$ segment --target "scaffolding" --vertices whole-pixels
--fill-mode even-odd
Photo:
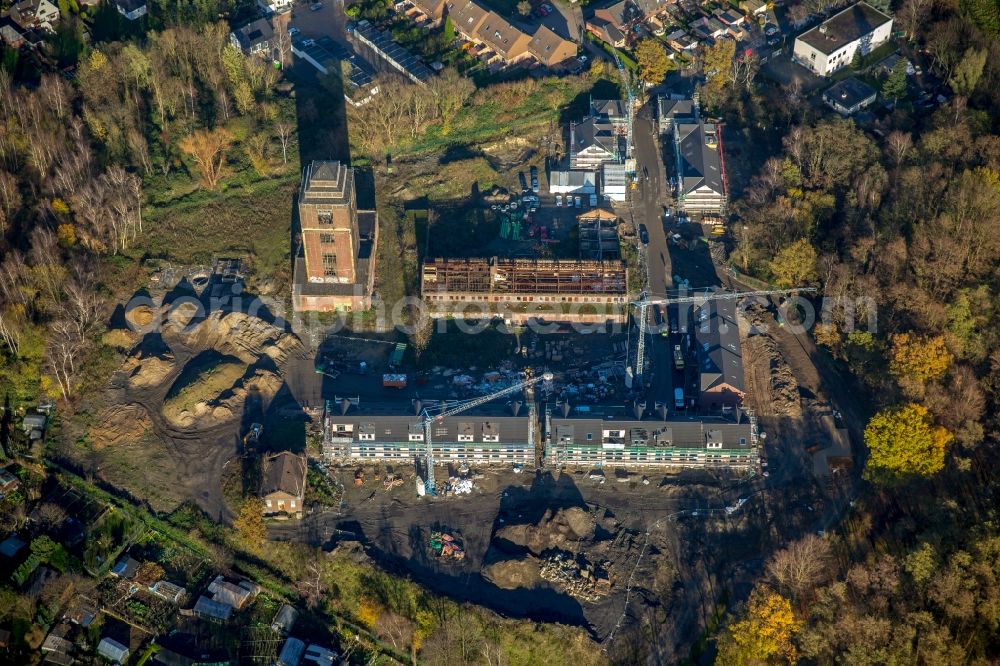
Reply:
[[[436,259],[425,263],[422,272],[422,290],[424,294],[447,292],[514,295],[596,295],[625,296],[627,288],[627,269],[623,261],[578,260],[508,259],[494,258],[488,259]]]

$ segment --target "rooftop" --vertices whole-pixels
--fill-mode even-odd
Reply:
[[[683,194],[688,194],[703,188],[708,188],[717,193],[724,194],[721,151],[718,134],[719,126],[710,123],[699,122],[695,123],[675,123],[675,147],[677,151]]]
[[[284,451],[264,459],[263,480],[261,487],[261,494],[266,495],[276,492],[283,492],[296,497],[303,496],[305,489],[306,467],[305,458],[288,451]]]
[[[883,25],[892,21],[891,17],[877,10],[864,2],[859,2],[837,14],[799,36],[798,39],[819,51],[828,55],[835,52],[848,44],[864,37]]]
[[[836,83],[823,93],[824,101],[848,109],[853,109],[872,99],[877,94],[874,89],[862,81],[854,77],[849,77]]]

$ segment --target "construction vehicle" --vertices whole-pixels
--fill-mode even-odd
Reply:
[[[468,400],[456,402],[442,402],[438,404],[423,408],[421,412],[422,420],[420,424],[424,432],[426,473],[425,486],[426,492],[432,495],[436,495],[436,485],[434,474],[433,446],[431,432],[433,423],[443,421],[444,418],[458,414],[504,396],[509,395],[528,388],[542,381],[550,381],[554,378],[552,372],[533,377],[530,368],[525,371],[525,379],[513,385],[485,396]],[[534,445],[533,434],[532,441],[528,444]]]
[[[684,359],[684,355],[680,344],[674,345],[673,352],[674,364],[676,369],[681,370],[684,368],[685,364]]]
[[[247,433],[243,439],[244,449],[247,450],[254,446],[258,443],[263,432],[263,425],[259,423],[252,423]]]
[[[433,531],[430,536],[429,545],[432,554],[437,557],[447,561],[460,561],[464,559],[465,553],[464,549],[458,541],[451,535],[438,531]]]

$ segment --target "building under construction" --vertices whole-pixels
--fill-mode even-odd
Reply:
[[[739,468],[756,466],[759,461],[757,424],[753,413],[739,410],[729,417],[708,417],[674,414],[669,417],[666,407],[662,405],[647,410],[644,403],[632,406],[582,406],[575,408],[565,401],[545,409],[544,460],[546,466],[557,467],[562,465],[595,467],[612,466],[715,467]]]
[[[471,319],[489,315],[500,316],[519,323],[532,319],[589,323],[624,322],[627,315],[627,271],[625,263],[619,260],[559,260],[493,258],[437,259],[425,263],[422,268],[421,287],[424,301],[433,316],[466,316]]]

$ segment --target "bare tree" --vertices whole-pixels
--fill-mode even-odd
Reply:
[[[775,554],[767,565],[766,570],[768,576],[782,593],[800,603],[815,587],[823,582],[828,575],[831,555],[829,543],[824,539],[813,534],[810,534]]]
[[[274,127],[281,145],[283,162],[286,165],[288,161],[287,151],[293,139],[294,128],[292,124],[284,120],[280,120],[275,123]]]
[[[11,174],[5,171],[0,171],[0,236],[5,235],[8,227],[14,216],[20,208],[22,199],[16,178]]]
[[[916,38],[916,34],[920,28],[927,19],[933,7],[935,0],[904,0],[896,12],[896,15],[908,38],[912,40]]]
[[[68,399],[72,398],[77,369],[77,360],[84,350],[86,345],[86,340],[78,335],[75,324],[69,320],[60,318],[50,323],[49,328],[49,342],[45,356],[46,366],[59,386],[63,399]]]

